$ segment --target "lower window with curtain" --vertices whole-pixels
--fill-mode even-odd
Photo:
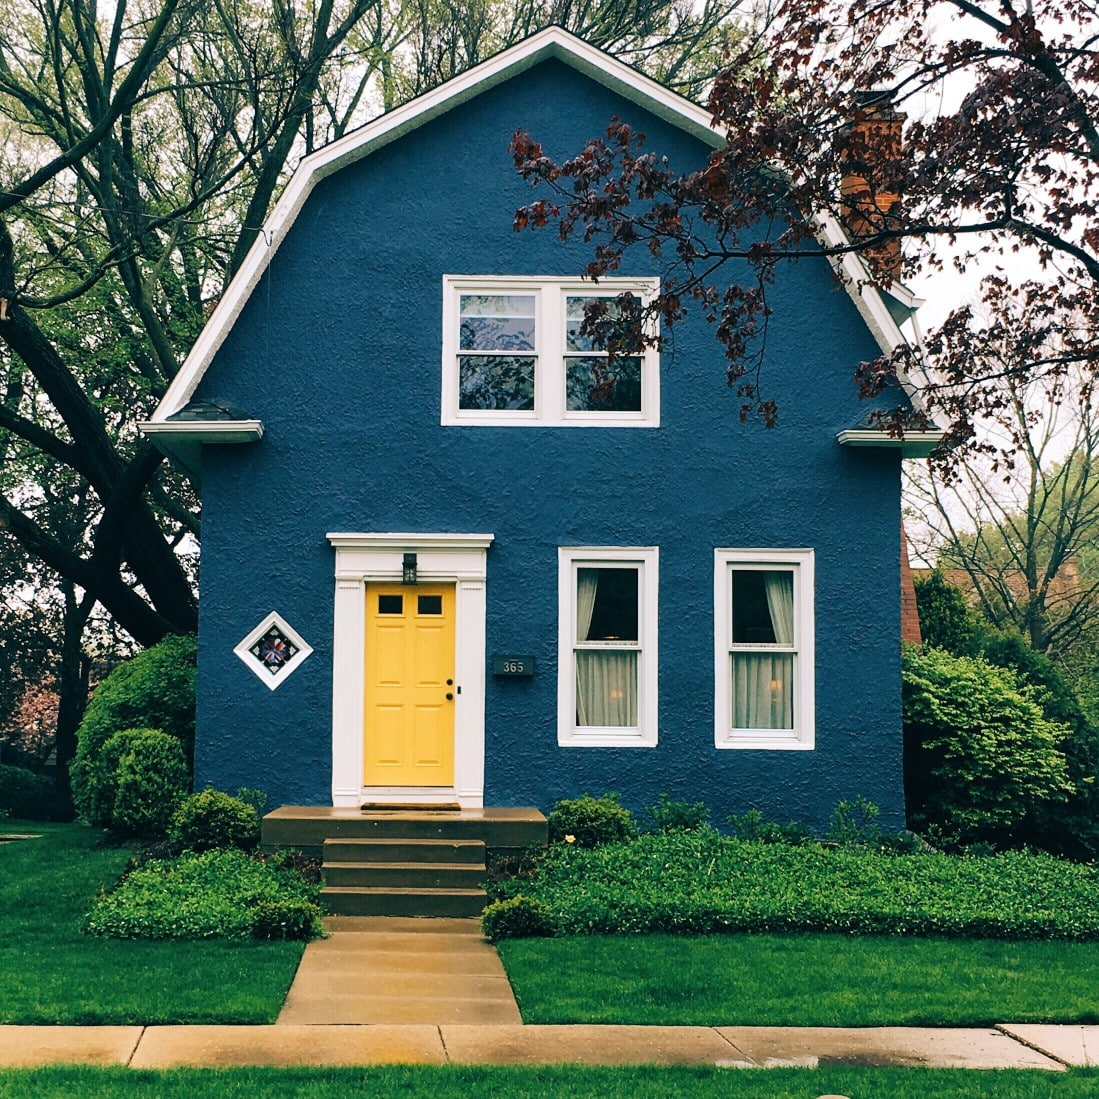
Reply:
[[[559,743],[574,746],[608,746],[647,745],[656,743],[656,547],[636,548],[585,547],[560,549]]]
[[[804,748],[813,746],[812,624],[812,550],[764,551],[718,550],[715,565],[715,612],[716,742],[718,747]]]

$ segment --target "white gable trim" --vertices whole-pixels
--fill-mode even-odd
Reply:
[[[550,27],[302,159],[297,169],[149,422],[158,425],[186,405],[317,182],[498,84],[549,58],[557,59],[714,148],[724,145],[724,134],[713,125],[708,111],[559,27]],[[839,257],[834,266],[841,268],[845,288],[885,354],[905,341],[860,258],[852,253]],[[829,215],[814,218],[821,240],[834,247],[848,242],[839,224]]]

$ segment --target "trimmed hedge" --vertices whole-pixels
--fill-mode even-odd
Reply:
[[[156,728],[179,740],[189,767],[193,758],[196,644],[194,637],[170,635],[156,645],[115,668],[96,688],[89,702],[78,730],[78,746],[71,768],[71,776],[74,800],[81,817],[90,823],[107,825],[113,803],[107,804],[98,784],[102,769],[99,757],[108,740],[118,731],[134,728]]]
[[[219,849],[196,854],[186,854],[175,860],[155,860],[129,873],[115,890],[99,899],[85,921],[85,930],[92,934],[124,939],[312,938],[321,934],[319,890],[294,871],[276,868],[235,849]]]
[[[619,804],[619,794],[607,793],[598,797],[586,794],[574,799],[565,799],[557,802],[547,817],[549,842],[554,843],[564,841],[590,848],[627,839],[637,833],[636,825],[629,810]]]
[[[962,857],[931,853],[893,855],[859,847],[790,846],[734,840],[708,830],[646,834],[632,841],[585,850],[576,845],[551,847],[539,861],[534,875],[522,882],[522,895],[545,906],[556,934],[672,932],[678,933],[819,931],[1013,939],[1099,939],[1099,876],[1095,867],[1022,852]]]
[[[156,730],[140,730],[117,734],[104,746],[104,756],[115,742],[121,739],[123,744],[116,773],[116,791],[111,816],[111,825],[114,830],[129,835],[151,837],[165,834],[176,809],[189,791],[190,779],[182,748],[177,739]]]
[[[172,818],[169,833],[172,840],[186,849],[197,852],[220,847],[233,847],[248,851],[257,848],[260,837],[260,817],[256,808],[238,797],[208,787],[189,796],[179,805]]]

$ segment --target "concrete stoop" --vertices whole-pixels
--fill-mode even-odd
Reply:
[[[546,843],[546,818],[536,809],[364,809],[284,806],[263,818],[261,845],[266,850],[289,846],[322,859],[325,882],[321,897],[327,911],[335,915],[398,917],[475,917],[482,912],[487,899],[483,888],[489,852],[514,853]]]

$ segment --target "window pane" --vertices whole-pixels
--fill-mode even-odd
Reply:
[[[795,654],[764,654],[735,652],[730,654],[731,662],[732,702],[731,729],[793,729],[794,666]]]
[[[419,595],[417,611],[421,615],[442,615],[442,595]]]
[[[461,295],[460,350],[530,351],[535,349],[535,297],[526,295]]]
[[[589,295],[587,296],[568,296],[566,303],[566,349],[570,351],[595,351],[604,350],[605,341],[581,332],[588,302],[598,300],[606,301],[607,317],[617,320],[623,316],[622,306],[616,299],[603,296]],[[640,300],[631,294],[631,300],[640,306]]]
[[[460,356],[459,409],[530,410],[534,409],[534,388],[535,358],[494,355]]]
[[[403,596],[399,595],[378,595],[378,614],[403,614]]]
[[[568,357],[566,361],[566,407],[570,411],[641,411],[641,358],[619,358],[612,364],[608,358],[590,358]]]
[[[638,723],[637,712],[637,673],[638,651],[576,651],[577,699],[576,726],[603,726],[636,727]]]
[[[734,644],[793,644],[793,573],[789,570],[754,570],[734,570],[732,574],[732,639]]]
[[[577,569],[577,641],[638,641],[638,591],[639,573],[637,568],[582,568]]]

